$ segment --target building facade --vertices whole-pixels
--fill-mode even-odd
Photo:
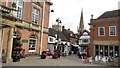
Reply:
[[[89,47],[90,39],[90,35],[89,31],[84,28],[84,22],[83,15],[83,11],[82,9],[81,14],[80,21],[78,29],[78,34],[77,32],[78,39],[79,51],[81,54],[85,53],[88,57],[89,55]]]
[[[5,59],[7,63],[10,59],[11,60],[12,53],[16,37],[17,38],[21,38],[20,40],[22,44],[22,48],[25,49],[25,54],[41,54],[42,51],[47,49],[48,32],[49,17],[50,9],[50,5],[52,5],[52,3],[50,2],[24,2],[21,0],[16,0],[18,1],[10,2],[6,2],[0,3],[0,9],[2,13],[1,15],[0,13],[0,17],[2,17],[0,25],[1,23],[2,27],[2,55]]]
[[[81,33],[81,37],[80,35],[78,41],[79,47],[80,45],[79,51],[82,55],[84,53],[88,56],[90,56],[89,52],[90,53],[89,47],[90,41],[90,35],[88,31],[86,29],[83,33],[82,35]]]
[[[59,49],[61,53],[62,53],[66,52],[67,56],[70,50],[70,42],[69,41],[61,31],[58,32],[58,31],[52,28],[49,28],[49,32],[48,41],[48,47],[53,54],[54,54],[54,51]],[[59,34],[59,38],[58,37]],[[59,39],[59,41],[57,40]]]
[[[119,22],[120,18],[120,13],[119,15],[120,10],[115,10],[111,11],[108,11],[104,13],[99,17],[97,19],[93,19],[93,14],[92,17],[91,21],[89,25],[90,25],[90,41],[91,39],[90,44],[90,52],[91,56],[99,55],[108,56],[116,56],[120,55],[120,30],[119,32],[120,26],[120,20]]]

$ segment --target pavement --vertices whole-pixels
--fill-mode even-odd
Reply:
[[[73,55],[69,56],[66,57],[62,56],[61,57],[60,59],[52,59],[52,56],[47,56],[47,58],[45,59],[40,59],[40,57],[36,56],[31,56],[24,58],[22,58],[20,62],[14,62],[6,63],[2,63],[2,66],[106,66],[104,65],[96,64],[92,64],[86,63],[88,64],[83,63],[81,59],[79,59],[76,55]]]

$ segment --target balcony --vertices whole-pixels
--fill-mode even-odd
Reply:
[[[17,11],[18,10],[16,10],[12,8],[10,8],[0,5],[0,12],[1,14],[0,15],[3,17],[12,18],[16,19],[13,14],[13,13]]]

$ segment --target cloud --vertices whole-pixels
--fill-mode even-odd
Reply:
[[[77,26],[79,25],[80,19],[81,9],[83,8],[84,21],[85,27],[88,31],[89,30],[89,26],[88,23],[90,23],[91,14],[95,15],[94,16],[94,18],[96,18],[100,16],[102,14],[107,11],[115,10],[118,9],[118,1],[120,0],[50,0],[53,2],[53,6],[52,4],[51,9],[54,9],[54,13],[51,13],[50,16],[50,28],[52,24],[57,22],[54,21],[59,17],[61,19],[62,23],[62,25],[65,25],[65,28],[69,28],[76,33],[77,31]]]

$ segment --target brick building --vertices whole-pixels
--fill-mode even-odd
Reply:
[[[89,22],[90,28],[90,52],[91,56],[99,55],[108,56],[116,56],[120,55],[120,20],[119,22],[120,18],[120,13],[119,15],[120,10],[115,10],[111,11],[108,11],[104,13],[96,19],[93,19],[93,14],[92,16],[90,24]]]
[[[48,32],[49,17],[50,9],[50,5],[52,5],[52,3],[50,2],[23,2],[22,0],[18,0],[14,2],[4,2],[0,3],[0,12],[2,12],[2,14],[0,14],[0,18],[1,17],[3,18],[1,19],[0,20],[2,27],[2,57],[3,57],[8,61],[10,60],[12,55],[12,51],[14,46],[15,39],[19,37],[21,42],[22,42],[22,48],[25,49],[25,54],[40,54],[42,51],[47,49]]]

